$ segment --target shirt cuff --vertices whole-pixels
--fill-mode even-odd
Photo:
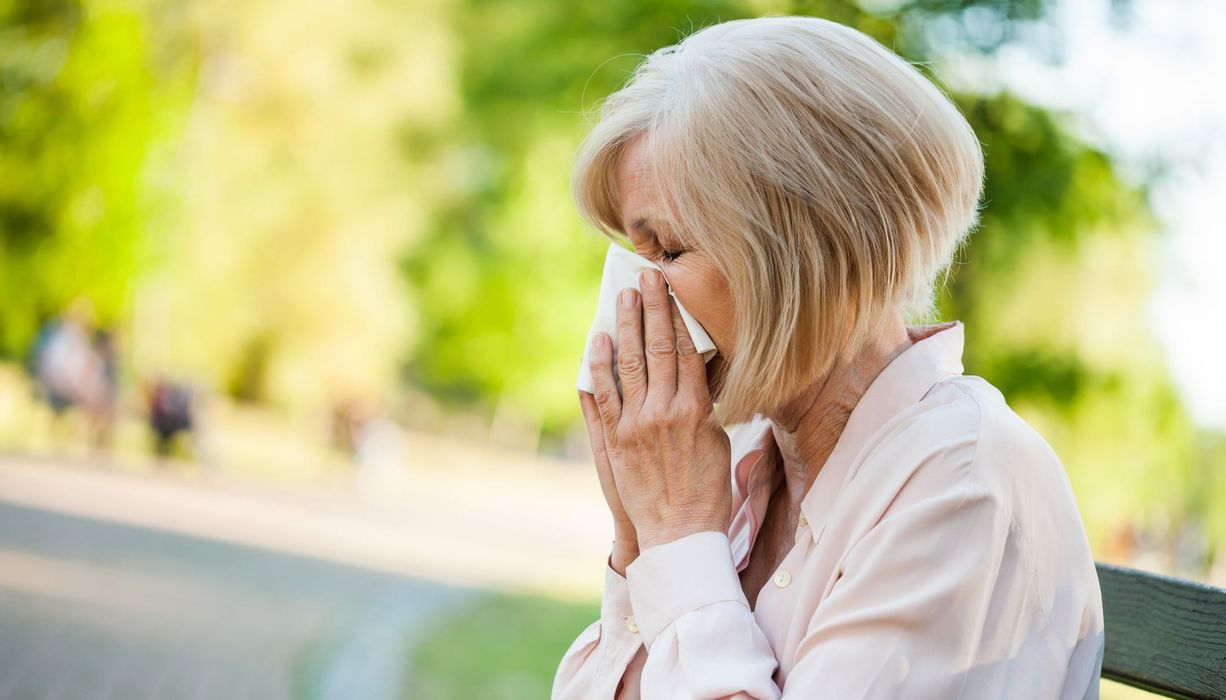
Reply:
[[[640,633],[649,650],[656,637],[667,627],[684,614],[713,603],[725,601],[737,602],[749,609],[732,556],[727,534],[715,531],[703,531],[685,536],[673,541],[646,548],[626,569],[626,580],[630,599]]]
[[[635,627],[635,621],[633,617],[633,611],[629,594],[627,580],[613,569],[610,556],[607,560],[604,583],[604,591],[601,604],[601,616],[607,629],[626,631],[629,635],[634,633],[630,630]]]

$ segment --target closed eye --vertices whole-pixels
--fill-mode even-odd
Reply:
[[[630,230],[643,236],[654,250],[658,251],[663,261],[672,263],[686,251],[684,249],[674,250],[665,250],[660,243],[660,237],[655,230],[650,224],[646,218],[637,218],[631,226]]]

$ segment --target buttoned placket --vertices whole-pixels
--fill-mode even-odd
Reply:
[[[753,528],[744,561],[747,566],[760,535],[765,511],[759,513],[752,506],[761,500],[761,492],[772,493],[778,487],[778,483],[782,476],[777,466],[769,482],[763,483],[758,480],[758,472],[767,462],[767,450],[773,446],[772,428],[768,427],[761,442],[756,449],[763,451],[751,467],[747,483],[757,485],[747,497],[747,503]],[[800,535],[800,526],[798,522],[798,530],[794,538],[794,543],[792,548],[772,575],[769,583],[759,591],[757,601],[754,606],[755,611],[760,608],[763,595],[768,595],[770,587],[784,588],[790,584],[791,575],[786,566],[795,551]],[[767,497],[764,509],[770,505]]]
[[[813,535],[808,519],[802,510],[798,517],[793,545],[785,557],[776,568],[770,580],[775,589],[785,589],[792,583],[792,571],[796,566],[793,562],[803,543],[803,539]],[[750,542],[748,556],[752,556],[752,552],[760,532],[761,522],[766,513],[756,513],[751,510],[756,529]],[[765,463],[765,454],[751,467],[749,482],[754,484],[757,470]],[[768,449],[774,442],[767,428],[768,435],[759,449]],[[777,485],[775,478],[767,485],[760,486],[758,490],[765,489],[772,491]],[[766,586],[759,594],[759,598],[768,593],[772,586]],[[754,494],[749,497],[752,503]]]
[[[808,543],[804,541],[811,534],[806,517],[803,512],[799,514],[793,545],[790,551],[780,563],[772,577],[772,581],[776,588],[782,589],[788,587],[792,581],[792,570],[797,566],[791,562],[803,544],[807,550]]]

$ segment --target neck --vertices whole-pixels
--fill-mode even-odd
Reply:
[[[798,511],[801,502],[835,446],[852,411],[879,373],[912,344],[901,317],[893,317],[852,361],[839,365],[807,387],[789,402],[769,416],[773,424],[774,439],[782,462],[790,510]]]

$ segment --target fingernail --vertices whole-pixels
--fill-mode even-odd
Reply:
[[[662,276],[660,272],[656,270],[647,270],[642,274],[641,279],[646,286],[653,288],[658,288],[662,281]]]
[[[597,333],[593,340],[593,348],[596,350],[602,350],[605,346],[605,337],[604,333]]]
[[[632,308],[634,305],[634,290],[631,288],[625,288],[620,295],[620,302],[623,307],[628,308]]]

